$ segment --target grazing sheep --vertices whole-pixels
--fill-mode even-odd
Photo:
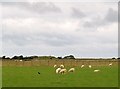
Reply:
[[[83,66],[85,65],[81,65],[81,68],[85,67]]]
[[[75,70],[75,68],[71,68],[67,71],[70,72],[74,72]]]
[[[54,65],[54,68],[58,67],[56,66],[58,65]]]
[[[90,68],[93,66],[89,65],[89,69]]]
[[[60,68],[64,68],[64,65],[60,65]]]
[[[112,66],[112,63],[110,63],[109,66]]]
[[[62,68],[57,68],[56,71],[56,73],[59,73],[61,69]]]
[[[15,60],[16,63],[18,60]]]
[[[18,60],[21,61],[23,60]]]
[[[59,73],[62,74],[64,74],[68,71],[65,69],[61,69]]]
[[[94,72],[99,72],[101,70],[94,70]]]

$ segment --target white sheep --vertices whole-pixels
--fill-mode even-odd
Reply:
[[[19,60],[14,60],[16,62]]]
[[[56,71],[56,73],[59,73],[61,69],[62,68],[57,68]]]
[[[90,66],[89,64],[89,68],[92,68],[91,64]]]
[[[75,68],[71,68],[67,71],[70,72],[74,72],[75,70]]]
[[[18,60],[21,62],[22,62],[22,60]]]
[[[60,68],[64,68],[64,65],[62,64],[61,63]]]
[[[97,69],[95,70],[94,71],[94,72],[98,72],[101,71]]]
[[[85,67],[83,66],[85,65],[81,65],[81,68]]]
[[[110,63],[109,66],[112,66],[112,63]]]
[[[58,67],[56,66],[58,65],[54,65],[54,68]]]
[[[65,74],[67,71],[67,69],[61,69],[59,73],[61,74]]]

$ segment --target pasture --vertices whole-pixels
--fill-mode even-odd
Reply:
[[[2,64],[2,78],[3,76],[2,82],[2,86],[5,87],[117,87],[118,85],[118,62],[114,60],[105,60],[107,61],[99,60],[88,60],[84,61],[76,60],[78,61],[72,60],[56,60],[34,60],[30,61],[21,61],[23,62],[17,61],[19,62],[13,61],[3,61]],[[55,69],[53,66],[54,64],[61,65],[59,64],[64,64],[66,69],[68,70],[69,68],[74,67],[76,72],[63,74],[57,74],[55,73]],[[100,72],[96,73],[93,72],[95,68],[100,70]],[[108,66],[109,62],[110,64],[112,61],[113,65],[112,66]],[[86,66],[83,68],[79,67],[83,64]],[[92,68],[89,68],[88,66],[89,64],[92,65]],[[37,73],[40,72],[40,74]]]

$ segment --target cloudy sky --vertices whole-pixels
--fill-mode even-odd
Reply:
[[[71,54],[76,56],[74,57],[117,57],[118,55],[118,3],[114,0],[112,0],[116,2],[73,2],[75,1],[67,2],[37,2],[28,2],[30,1],[22,2],[2,2],[0,6],[2,14],[2,36],[0,36],[1,39],[2,37],[2,55],[10,56],[19,55],[29,56],[30,55],[46,55],[63,56]]]

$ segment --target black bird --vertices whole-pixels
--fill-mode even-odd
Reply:
[[[40,72],[37,73],[40,74]]]

